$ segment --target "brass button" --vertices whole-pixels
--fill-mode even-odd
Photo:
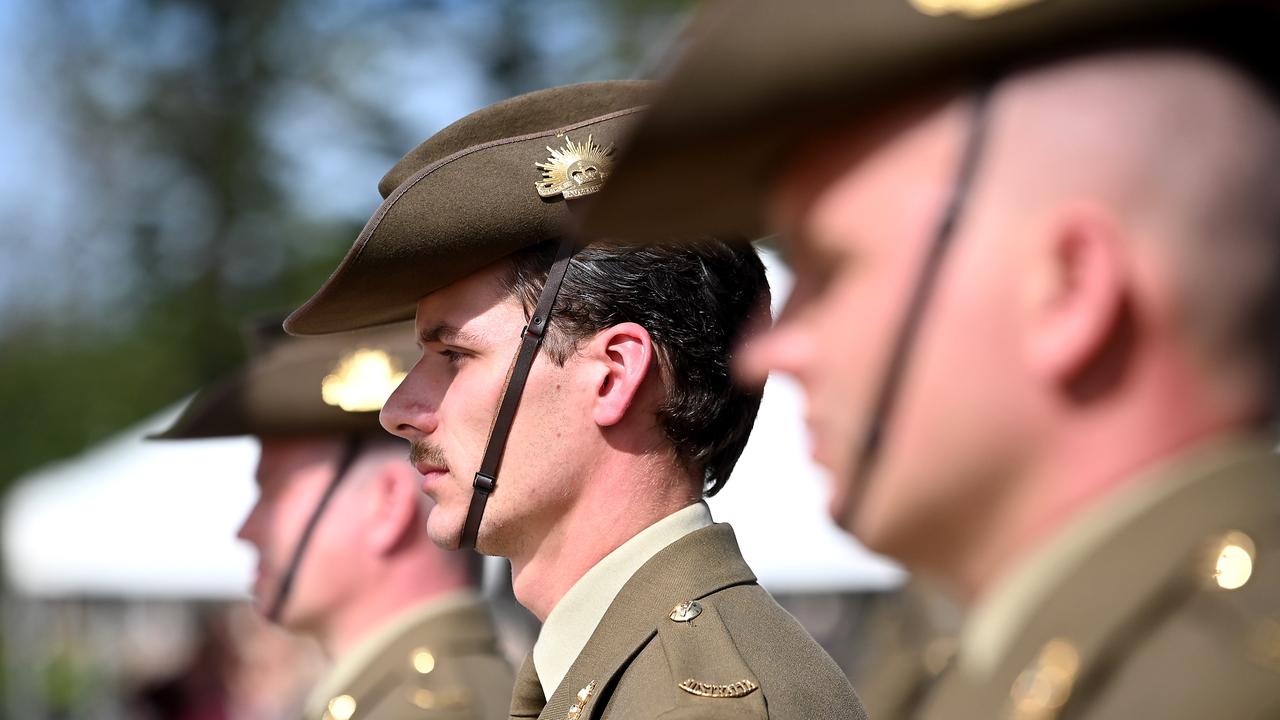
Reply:
[[[1236,590],[1247,584],[1251,577],[1256,556],[1256,547],[1252,539],[1245,533],[1233,530],[1225,533],[1211,541],[1209,556],[1210,563],[1209,576],[1211,587],[1223,590]]]
[[[1033,665],[1020,674],[1011,689],[1012,717],[1021,720],[1032,720],[1055,717],[1069,698],[1080,667],[1080,658],[1077,650],[1068,640],[1057,638],[1046,643]]]
[[[433,709],[436,705],[436,699],[435,695],[431,690],[423,689],[417,689],[412,694],[412,701],[414,705],[421,709],[426,710]]]
[[[350,695],[343,694],[335,697],[330,700],[327,707],[330,715],[336,720],[349,720],[354,715],[357,705],[356,700]]]
[[[416,671],[421,674],[429,674],[436,668],[436,660],[432,652],[425,647],[418,647],[411,655],[411,663]]]

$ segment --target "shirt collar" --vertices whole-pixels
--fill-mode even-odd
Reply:
[[[671,514],[638,533],[602,559],[576,582],[549,613],[533,649],[533,660],[545,697],[551,697],[584,647],[618,593],[635,572],[662,549],[692,532],[714,524],[706,502],[698,502]]]
[[[433,617],[439,616],[463,607],[482,602],[480,595],[473,590],[467,589],[443,594],[407,609],[375,628],[354,645],[349,652],[334,660],[332,665],[308,696],[307,707],[316,711],[311,713],[311,717],[320,717],[332,697],[349,692],[350,684],[393,643],[412,627]]]
[[[1128,524],[1164,499],[1218,469],[1264,450],[1266,444],[1255,437],[1234,435],[1216,438],[1199,444],[1143,473],[1125,488],[1082,513],[1061,532],[1031,553],[1001,580],[974,606],[962,628],[957,664],[961,670],[972,678],[986,678],[993,672],[1027,623],[1052,592]]]

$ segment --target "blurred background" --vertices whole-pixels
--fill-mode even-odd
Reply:
[[[147,445],[141,436],[167,424],[185,398],[241,360],[240,324],[247,316],[294,306],[320,285],[378,204],[377,180],[405,151],[471,110],[521,92],[570,82],[649,75],[675,40],[692,3],[685,0],[436,0],[0,0],[0,483],[6,495],[1,541],[6,592],[0,604],[0,718],[271,718],[287,716],[320,666],[314,650],[266,627],[242,604],[253,560],[232,536],[251,501],[255,444],[249,440]],[[855,677],[869,617],[903,578],[896,569],[858,549],[825,522],[822,476],[808,464],[794,387],[773,382],[753,444],[712,511],[738,526],[744,551],[763,579]],[[528,634],[515,616],[510,651],[521,656]],[[786,273],[773,264],[776,303],[785,296]],[[805,531],[778,533],[779,519]]]

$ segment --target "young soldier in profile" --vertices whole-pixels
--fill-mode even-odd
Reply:
[[[686,248],[652,249],[608,243],[577,246],[570,233],[575,204],[598,190],[610,175],[611,147],[642,107],[646,84],[608,81],[557,88],[517,97],[464,117],[411,151],[382,180],[384,201],[330,280],[286,322],[293,333],[325,333],[414,316],[423,355],[382,410],[383,426],[413,442],[413,461],[436,505],[428,522],[431,537],[443,547],[471,546],[512,560],[514,595],[545,624],[518,680],[510,714],[522,718],[865,718],[846,677],[804,630],[756,582],[728,525],[714,523],[702,498],[723,487],[749,435],[760,394],[735,387],[728,376],[734,339],[768,303],[763,266],[751,247],[703,237]]]
[[[428,539],[426,526],[432,503],[419,493],[421,478],[403,462],[406,444],[384,432],[377,422],[378,409],[414,358],[406,327],[317,339],[288,338],[276,318],[259,328],[253,356],[232,379],[199,392],[176,423],[159,438],[177,439],[254,435],[262,447],[256,475],[260,495],[238,534],[259,553],[252,599],[257,610],[284,629],[316,639],[334,664],[308,700],[305,718],[332,720],[419,718],[505,718],[514,677],[500,651],[488,608],[478,595],[479,557],[441,550]]]

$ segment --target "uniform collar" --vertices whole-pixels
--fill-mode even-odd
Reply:
[[[374,662],[398,640],[413,628],[459,609],[479,605],[482,601],[478,593],[473,590],[467,589],[447,593],[410,607],[372,630],[353,646],[351,650],[335,660],[323,678],[314,687],[306,703],[310,717],[319,717],[323,715],[330,699],[335,696],[349,692],[352,684],[370,664]]]
[[[1085,512],[1039,549],[1032,552],[1000,581],[972,610],[962,629],[957,663],[960,670],[974,680],[981,681],[996,672],[1025,627],[1063,583],[1117,538],[1123,529],[1148,512],[1204,478],[1216,475],[1230,468],[1271,454],[1270,441],[1251,436],[1227,436],[1206,441],[1144,472],[1124,489]]]
[[[575,703],[583,717],[595,714],[589,703],[579,704],[579,692],[593,682],[599,687],[609,687],[628,665],[628,661],[656,635],[661,624],[670,624],[675,604],[687,601],[696,601],[730,587],[756,583],[756,578],[743,559],[732,528],[728,524],[718,523],[687,534],[657,553],[626,582],[553,694],[549,696],[541,718],[562,718]]]
[[[697,502],[665,517],[637,534],[607,555],[581,577],[560,600],[548,615],[533,649],[533,660],[545,697],[551,697],[582,650],[619,592],[636,571],[667,546],[693,532],[714,524],[706,502]]]

